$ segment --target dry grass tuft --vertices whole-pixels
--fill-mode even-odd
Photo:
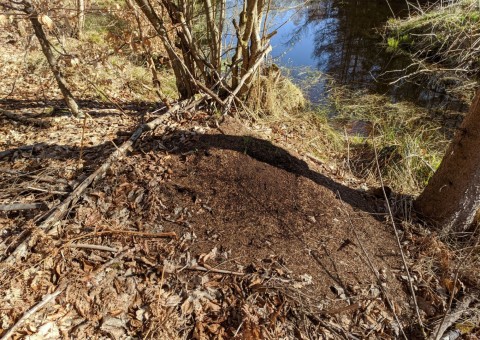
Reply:
[[[406,193],[417,193],[422,189],[439,165],[460,115],[455,112],[432,112],[409,103],[405,102],[392,103],[388,97],[362,92],[354,92],[341,87],[335,87],[332,91],[332,98],[337,114],[335,121],[343,128],[348,140],[349,154],[347,160],[347,166],[359,177],[373,180],[377,179],[374,146],[378,151],[379,162],[385,181],[396,190]]]
[[[404,50],[413,56],[414,62],[408,69],[414,70],[412,76],[433,72],[439,76],[439,87],[443,87],[447,92],[467,101],[472,94],[477,82],[472,79],[480,77],[480,11],[478,1],[474,0],[460,0],[447,5],[437,0],[436,6],[402,20],[390,20],[387,25],[387,37],[388,47],[393,50],[400,49]]]
[[[288,113],[305,107],[306,100],[301,90],[289,79],[283,76],[280,69],[274,64],[262,69],[262,73],[257,75],[254,80],[247,100],[246,105],[253,113],[253,115],[258,117],[267,116],[282,116]]]

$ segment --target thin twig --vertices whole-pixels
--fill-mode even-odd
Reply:
[[[20,203],[4,204],[0,205],[0,211],[11,211],[28,210],[41,209],[47,207],[47,205],[43,202],[35,202],[33,203]]]
[[[452,306],[458,279],[459,273],[462,266],[471,255],[475,249],[476,249],[480,242],[480,238],[477,238],[476,243],[465,256],[462,260],[460,260],[455,271],[453,287],[450,296],[449,300],[448,305],[440,323],[436,329],[434,340],[437,340],[441,338],[446,330],[449,328],[450,324],[448,323],[444,324],[446,320],[447,316],[450,311]],[[466,307],[464,308],[468,307],[468,303]]]
[[[80,146],[79,157],[77,165],[77,170],[79,170],[82,160],[83,156],[84,148],[85,135],[87,118],[90,116],[86,113],[84,113],[82,128],[81,141]]]
[[[0,338],[0,340],[6,340],[10,338],[16,330],[19,327],[29,318],[34,314],[40,310],[46,305],[52,301],[66,289],[67,285],[65,284],[60,286],[52,293],[44,296],[41,302],[40,302],[24,313],[22,317]]]
[[[180,267],[177,269],[181,269],[179,268],[195,271],[210,272],[215,273],[232,275],[239,276],[244,276],[245,274],[246,273],[219,269],[213,268],[207,268],[197,265],[192,265],[194,266]]]
[[[118,252],[118,249],[106,246],[89,244],[79,243],[73,243],[66,245],[70,248],[80,248],[97,250],[104,251],[114,252],[114,253]]]
[[[372,262],[368,253],[363,245],[355,228],[353,224],[349,213],[345,210],[344,212],[347,214],[350,226],[351,231],[353,232],[358,244],[360,247],[366,258],[367,263],[370,269],[376,278],[378,283],[379,283],[379,287],[383,294],[389,306],[404,338],[408,340],[408,338],[405,333],[399,318],[395,310],[393,302],[391,301],[385,288],[381,284],[381,279],[379,275],[379,271],[375,267]],[[340,192],[337,191],[337,195],[341,198]],[[341,200],[342,204],[345,206],[344,200]]]
[[[51,194],[65,195],[69,193],[70,192],[60,191],[53,190],[38,188],[29,186],[25,189],[28,189],[34,191],[43,192]]]
[[[378,155],[376,145],[374,139],[372,139],[375,157],[376,166],[379,177],[380,183],[391,222],[392,226],[393,227],[398,248],[400,252],[403,264],[404,265],[408,280],[408,284],[411,292],[414,304],[417,320],[423,336],[426,338],[426,335],[423,323],[421,318],[419,309],[413,285],[413,282],[402,246],[399,234],[394,218],[390,203],[389,198],[385,190],[384,182],[382,176],[378,159]]]
[[[105,230],[103,231],[95,232],[83,235],[68,241],[71,242],[90,237],[95,237],[104,235],[119,234],[151,238],[177,238],[177,234],[174,232],[152,233],[123,230]]]
[[[0,339],[1,340],[5,340],[9,339],[18,328],[30,317],[56,298],[58,296],[68,287],[68,282],[62,282],[54,292],[43,297],[42,301],[37,304],[28,310]],[[91,274],[90,278],[98,279],[100,273],[104,271],[108,267],[117,262],[131,252],[131,250],[127,249],[118,254],[117,256],[109,261],[103,264],[98,268]]]

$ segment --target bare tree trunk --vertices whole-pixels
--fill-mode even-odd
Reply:
[[[422,193],[415,202],[415,208],[426,220],[434,223],[437,228],[445,233],[458,232],[464,231],[471,225],[480,206],[480,90],[478,90],[470,109],[449,147],[440,166]]]
[[[186,99],[192,97],[197,92],[194,83],[193,83],[186,67],[175,51],[173,45],[170,41],[162,19],[158,16],[148,0],[135,0],[135,1],[158,34],[168,54],[171,61],[176,80],[176,85],[181,99]]]
[[[58,66],[45,32],[38,18],[39,13],[36,10],[30,1],[23,1],[24,6],[23,10],[28,16],[34,30],[34,32],[40,43],[43,53],[45,56],[53,74],[67,106],[73,115],[80,117],[81,113],[73,96],[68,87],[68,83],[63,76]]]
[[[77,39],[81,40],[83,38],[83,34],[85,22],[85,0],[77,0],[77,31],[76,33]]]
[[[161,84],[155,64],[153,58],[151,48],[145,42],[145,35],[144,35],[141,23],[140,16],[132,0],[126,0],[128,7],[132,10],[137,23],[138,30],[139,34],[140,43],[144,51],[147,62],[148,67],[152,73],[152,82],[154,86],[156,92],[161,101],[168,107],[170,106],[168,99],[163,92],[161,88]]]

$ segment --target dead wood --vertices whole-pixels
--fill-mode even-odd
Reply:
[[[459,320],[468,309],[470,305],[474,300],[474,297],[471,295],[465,295],[461,300],[454,311],[447,315],[442,321],[435,329],[432,333],[433,335],[432,339],[443,339],[444,335],[448,328],[449,328]]]
[[[4,333],[0,340],[5,340],[9,339],[20,326],[28,319],[33,315],[51,302],[63,292],[68,286],[68,281],[62,282],[53,293],[45,295],[42,300],[27,311],[23,315],[10,329]],[[93,272],[93,279],[98,279],[100,275],[106,268],[119,261],[126,255],[130,253],[130,250],[125,250],[111,260],[103,264],[97,269]]]
[[[197,265],[193,265],[195,266],[179,267],[176,269],[183,269],[183,268],[188,270],[195,271],[209,272],[214,273],[231,275],[238,276],[244,276],[245,274],[246,273],[219,269],[213,268],[208,268]]]
[[[0,160],[3,158],[8,156],[18,151],[31,151],[37,147],[43,146],[46,144],[42,143],[37,143],[35,144],[26,146],[22,146],[20,147],[7,150],[0,152]]]
[[[25,188],[32,191],[42,192],[50,194],[63,195],[68,194],[68,192],[64,191],[55,190],[51,189],[46,189],[29,186]]]
[[[105,230],[103,231],[95,232],[83,235],[76,238],[72,240],[70,240],[71,242],[90,237],[96,237],[105,235],[120,234],[142,237],[153,238],[178,238],[175,232],[152,233],[126,230]]]
[[[51,209],[47,215],[46,219],[37,226],[50,235],[57,234],[58,230],[57,222],[64,218],[68,212],[78,201],[82,196],[87,188],[94,182],[102,178],[113,163],[122,158],[127,151],[132,147],[135,142],[143,133],[154,129],[167,119],[173,113],[181,109],[187,109],[196,106],[205,99],[205,96],[195,101],[187,100],[180,102],[173,106],[163,115],[146,124],[140,125],[126,142],[125,142],[109,156],[109,157],[98,169],[84,180],[60,203]],[[25,241],[21,243],[5,261],[6,264],[14,264],[17,259],[28,255],[28,243],[30,236]]]
[[[0,205],[0,211],[13,211],[26,210],[43,209],[47,207],[47,205],[43,202],[35,202],[33,203],[20,203],[4,204]]]
[[[73,188],[74,186],[74,182],[72,181],[67,181],[66,179],[62,178],[57,178],[47,175],[34,175],[31,173],[26,173],[14,170],[4,168],[0,168],[0,172],[20,177],[27,177],[32,179],[36,181],[37,182],[44,182],[52,184],[62,185],[64,187],[64,191],[68,185],[69,187]]]
[[[90,244],[76,243],[72,243],[67,246],[70,248],[77,248],[88,249],[113,252],[115,253],[118,252],[118,249],[106,246]]]
[[[0,114],[6,117],[11,120],[19,122],[23,124],[29,125],[33,125],[38,127],[45,128],[51,127],[51,125],[49,122],[39,119],[24,116],[24,115],[20,114],[16,114],[16,113],[5,110],[0,110]]]
[[[67,285],[63,284],[56,289],[53,293],[45,295],[42,300],[37,304],[28,310],[0,339],[1,340],[6,340],[10,338],[16,330],[19,327],[28,319],[37,312],[52,301],[66,289]]]

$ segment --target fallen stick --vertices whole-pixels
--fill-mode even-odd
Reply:
[[[60,178],[56,178],[51,176],[45,175],[32,175],[32,173],[37,173],[35,172],[26,173],[9,169],[4,168],[0,168],[0,172],[21,177],[28,177],[36,181],[37,182],[44,182],[54,184],[59,184],[72,187],[72,182],[74,181],[67,181],[66,179]]]
[[[47,207],[46,203],[40,202],[35,202],[33,203],[20,203],[4,204],[0,205],[0,211],[11,211],[28,210],[41,209]]]
[[[39,127],[46,128],[50,127],[51,125],[48,121],[44,121],[42,120],[37,118],[27,117],[21,114],[16,114],[16,113],[5,110],[0,110],[0,114],[10,119],[21,123],[26,124],[34,125]]]
[[[470,305],[474,300],[474,297],[471,295],[465,295],[460,301],[455,310],[454,310],[443,318],[441,323],[437,325],[432,333],[430,339],[434,340],[445,339],[445,332],[462,317],[465,312],[467,312]],[[449,339],[450,337],[446,338]]]
[[[42,309],[46,305],[52,301],[66,289],[67,285],[65,284],[56,289],[53,293],[45,295],[41,301],[26,312],[23,315],[0,339],[1,340],[6,340],[10,338],[16,330],[19,327],[29,318],[38,311]]]
[[[44,296],[42,300],[27,311],[23,315],[7,332],[3,334],[0,340],[5,340],[9,339],[18,328],[30,317],[56,298],[58,296],[67,288],[69,282],[65,282],[60,284],[56,290],[52,293]],[[113,264],[117,262],[130,252],[129,250],[125,250],[111,260],[103,264],[96,270],[94,272],[93,278],[98,279],[99,274],[108,267]]]
[[[69,193],[65,191],[60,191],[47,189],[32,187],[33,186],[29,186],[25,188],[32,191],[42,192],[52,194],[61,195],[65,195]]]
[[[181,109],[188,109],[198,104],[206,98],[203,97],[195,101],[187,100],[174,105],[163,115],[148,123],[140,125],[131,136],[131,137],[112,153],[106,161],[93,173],[84,180],[60,203],[50,210],[46,219],[37,226],[50,235],[58,233],[58,228],[55,224],[63,218],[68,212],[71,207],[77,203],[91,183],[103,177],[113,162],[119,160],[133,145],[143,133],[154,129],[167,119],[167,117]],[[28,256],[28,243],[30,236],[25,241],[20,244],[8,257],[5,261],[6,264],[13,264],[17,258],[24,256]]]
[[[73,242],[82,239],[90,237],[95,237],[104,235],[119,234],[124,234],[134,236],[154,238],[177,238],[177,236],[175,232],[171,232],[155,233],[141,232],[124,230],[107,230],[105,231],[94,232],[80,236],[68,241]]]
[[[208,268],[197,265],[193,266],[181,267],[176,268],[179,269],[185,269],[195,271],[210,272],[215,273],[232,275],[239,276],[244,276],[245,274],[246,273],[219,269],[212,268]]]
[[[77,243],[70,243],[72,244],[68,244],[67,247],[72,248],[79,248],[96,250],[114,252],[114,253],[118,252],[118,249],[106,246],[89,244]]]
[[[17,151],[31,151],[37,147],[44,146],[46,145],[43,143],[36,143],[36,144],[25,146],[20,146],[20,147],[7,150],[3,151],[0,152],[0,159],[1,159],[14,153]]]

